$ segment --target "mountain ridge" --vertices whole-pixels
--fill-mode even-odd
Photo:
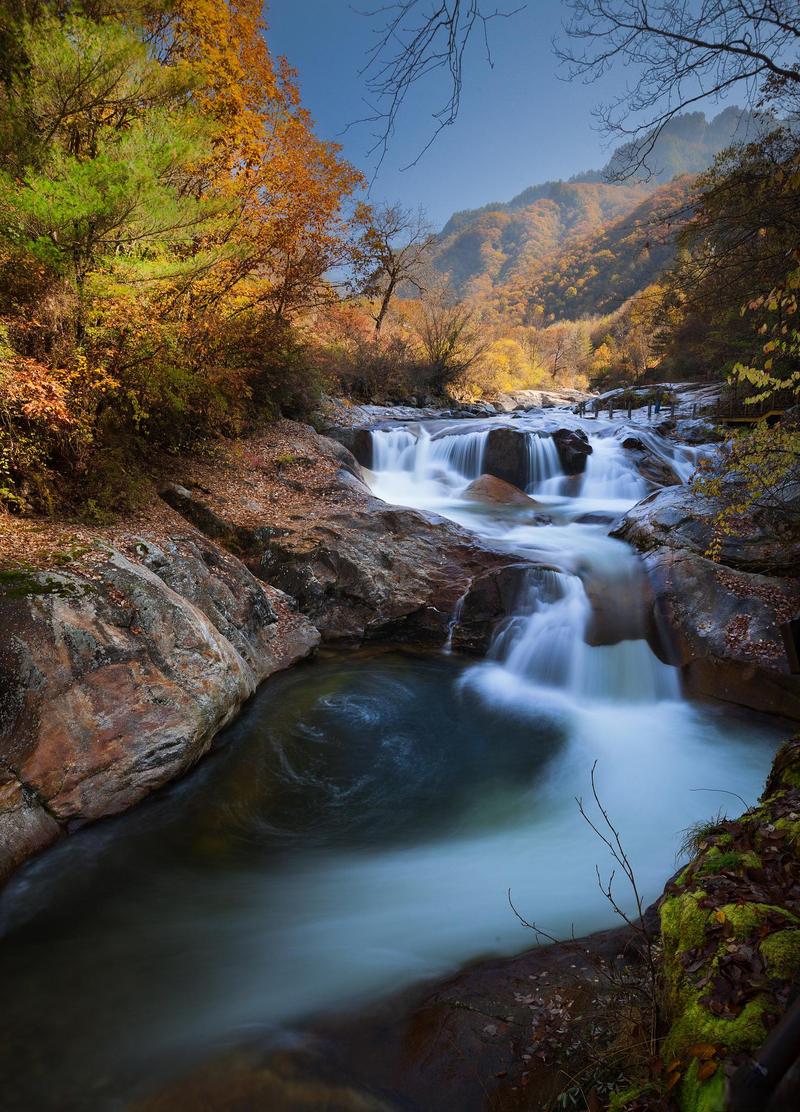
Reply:
[[[703,112],[686,113],[669,122],[656,141],[646,169],[628,180],[610,180],[630,156],[630,143],[614,151],[602,171],[587,171],[570,179],[547,181],[529,186],[506,202],[491,202],[481,208],[456,212],[450,217],[435,242],[433,258],[434,269],[447,276],[457,296],[473,301],[502,300],[503,291],[514,291],[515,303],[526,284],[531,290],[547,276],[547,269],[556,276],[564,269],[562,255],[570,261],[577,252],[592,270],[592,236],[601,241],[614,225],[634,214],[647,200],[665,192],[679,178],[686,180],[707,168],[720,151],[764,128],[762,117],[730,106],[708,121]],[[598,246],[598,251],[642,250],[642,237],[615,235],[612,246]],[[577,299],[589,312],[607,311],[622,302],[602,296],[592,310],[585,297]],[[668,265],[673,254],[663,243],[657,251],[659,268]],[[636,271],[623,256],[619,267],[626,272]],[[583,277],[573,272],[566,288],[571,288]],[[655,268],[646,266],[639,269],[652,281]],[[685,200],[689,190],[682,188],[676,192]],[[554,310],[545,308],[546,315],[552,317]],[[599,268],[614,273],[614,267]]]

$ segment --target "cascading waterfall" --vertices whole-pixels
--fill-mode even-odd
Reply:
[[[411,472],[421,481],[437,474],[443,474],[455,481],[460,480],[468,481],[478,477],[482,473],[489,430],[431,436],[423,426],[415,436],[406,429],[372,430],[373,469],[377,472]]]
[[[606,536],[604,527],[569,522],[547,528],[497,525],[491,537],[535,560],[542,559],[542,544],[547,546],[546,558],[562,570],[536,572],[517,601],[514,614],[497,633],[489,655],[490,664],[475,666],[489,698],[496,683],[502,686],[506,700],[516,691],[526,700],[532,691],[547,689],[575,705],[592,704],[638,705],[679,698],[677,670],[659,660],[645,639],[643,622],[634,620],[641,605],[640,565],[628,548]],[[489,430],[485,426],[473,432],[448,429],[431,434],[421,425],[418,430],[378,430],[372,433],[377,492],[388,499],[438,510],[459,520],[459,494],[466,484],[482,472]],[[646,495],[650,488],[614,435],[594,435],[575,505],[619,513]],[[528,457],[528,493],[554,500],[554,508],[568,511],[573,500],[564,491],[565,479],[556,443],[550,435],[525,428]],[[593,601],[606,611],[599,637]],[[402,485],[390,483],[394,473]],[[449,648],[455,623],[451,622]],[[593,584],[589,594],[584,581]]]
[[[371,434],[372,456],[372,469],[378,472],[410,470],[405,461],[412,458],[418,438],[405,428],[386,430],[374,430]]]
[[[559,486],[564,474],[556,443],[551,436],[527,433],[527,443],[529,467],[529,476],[526,490],[530,493],[558,493],[552,486]]]
[[[632,504],[644,497],[649,491],[647,482],[626,460],[624,450],[614,437],[590,436],[592,452],[588,457],[580,492],[582,498],[614,503],[625,502]]]
[[[548,570],[533,574],[519,600],[516,613],[497,634],[489,654],[504,670],[524,683],[560,690],[569,698],[580,702],[597,700],[628,703],[650,703],[680,697],[676,669],[661,663],[643,638],[622,640],[615,644],[589,645],[586,636],[592,616],[592,607],[583,583],[578,576]]]

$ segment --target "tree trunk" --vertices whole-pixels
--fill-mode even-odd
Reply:
[[[383,296],[379,312],[375,320],[375,331],[376,339],[379,337],[382,325],[395,289],[395,280],[391,278]]]

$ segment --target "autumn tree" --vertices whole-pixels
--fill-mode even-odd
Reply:
[[[565,368],[570,334],[569,328],[566,324],[560,323],[553,325],[545,331],[543,338],[546,365],[554,385]]]
[[[480,357],[489,345],[483,336],[477,311],[472,307],[454,300],[445,293],[439,293],[425,301],[420,329],[420,338],[429,375],[435,389],[442,390],[466,372]]]
[[[375,300],[377,306],[373,315],[376,337],[380,335],[392,299],[405,285],[418,293],[424,293],[430,262],[430,249],[434,236],[422,210],[414,211],[396,204],[369,207],[361,206],[356,217],[363,227],[356,244],[356,262],[353,285],[359,295]]]
[[[149,458],[148,444],[176,445],[216,430],[234,431],[254,413],[307,404],[315,377],[293,325],[299,315],[335,296],[324,275],[348,254],[352,237],[342,202],[360,186],[360,175],[341,158],[338,146],[317,139],[290,67],[270,54],[259,0],[128,0],[71,5],[43,1],[3,7],[4,58],[0,78],[0,316],[4,339],[0,387],[9,424],[0,447],[11,482],[35,465],[21,460],[19,444],[36,443],[42,470],[80,478],[85,491],[113,459],[118,475],[131,474]],[[54,401],[50,426],[19,410],[17,382],[36,373]]]

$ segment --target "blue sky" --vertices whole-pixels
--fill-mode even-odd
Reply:
[[[400,201],[409,206],[422,205],[438,227],[455,211],[510,198],[530,184],[602,167],[608,156],[607,141],[593,129],[592,107],[621,89],[627,76],[621,70],[600,83],[588,86],[560,81],[550,39],[559,30],[565,6],[557,0],[529,0],[525,9],[511,18],[493,21],[489,32],[495,68],[487,66],[482,46],[476,41],[467,59],[461,111],[456,124],[444,130],[418,164],[403,172],[400,168],[414,158],[430,136],[433,125],[431,113],[442,101],[442,85],[431,81],[407,101],[387,157],[373,185],[372,196],[377,200]],[[347,157],[362,169],[370,169],[371,126],[345,127],[367,113],[365,79],[359,75],[378,24],[357,10],[379,5],[371,0],[358,0],[354,6],[344,0],[272,0],[266,5],[270,46],[298,69],[304,101],[314,115],[319,135],[343,143]]]

